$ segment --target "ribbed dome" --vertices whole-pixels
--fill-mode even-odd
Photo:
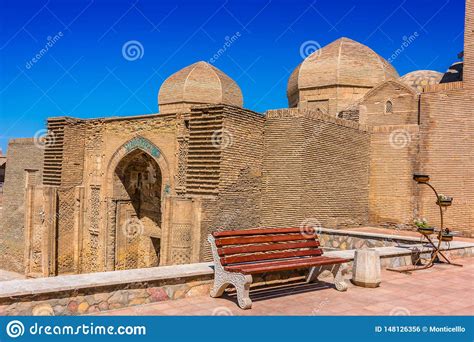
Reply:
[[[424,86],[435,84],[439,83],[443,76],[443,74],[439,72],[430,70],[418,70],[406,74],[400,78],[400,81],[412,87],[418,91],[418,92],[422,92]]]
[[[289,98],[293,98],[297,97],[297,92],[302,89],[306,89],[340,85],[359,87],[373,87],[378,84],[389,79],[399,78],[397,71],[383,58],[368,47],[353,40],[346,38],[340,38],[332,43],[316,51],[305,59],[293,72],[288,81],[287,94]]]
[[[241,91],[239,87],[233,80],[220,70],[205,62],[200,61],[182,69],[166,79],[160,89],[158,96],[158,103],[161,111],[165,105],[188,104],[228,104],[242,107],[243,99]]]

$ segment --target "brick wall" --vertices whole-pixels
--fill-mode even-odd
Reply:
[[[410,224],[416,215],[414,211],[416,204],[415,197],[417,193],[416,183],[412,179],[413,172],[417,169],[417,156],[419,145],[419,130],[418,125],[403,125],[399,126],[377,126],[371,128],[370,161],[369,219],[371,224]]]
[[[319,109],[324,114],[328,114],[332,116],[337,117],[340,112],[350,110],[354,104],[364,96],[371,88],[369,87],[334,86],[327,87],[323,87],[310,89],[301,89],[298,96],[300,97],[298,107],[304,109],[315,110]]]
[[[464,83],[470,88],[474,88],[474,0],[466,0],[466,15],[465,28],[464,67]]]
[[[219,107],[223,120],[222,145],[213,147],[221,149],[219,188],[219,194],[215,197],[204,198],[202,206],[202,259],[207,260],[211,257],[207,240],[207,234],[217,230],[227,230],[257,227],[261,225],[261,187],[263,151],[263,132],[265,119],[258,113],[232,106],[208,106],[206,110],[211,109],[215,112]]]
[[[369,92],[360,103],[360,109],[359,120],[361,124],[366,124],[370,126],[383,125],[394,125],[417,124],[418,120],[418,96],[414,90],[396,81],[387,81]],[[391,104],[391,111],[388,113],[386,107],[389,100]]]
[[[25,191],[26,183],[29,178],[30,185],[40,185],[42,181],[43,150],[36,145],[33,139],[15,139],[10,141],[7,154],[8,162],[6,169],[6,175],[4,189],[4,205],[2,219],[0,223],[0,268],[22,273],[24,272],[24,257],[25,237],[24,226],[25,204]],[[28,179],[26,170],[38,170],[34,176],[30,175]]]
[[[368,216],[368,181],[369,135],[365,128],[357,123],[335,118],[315,112],[295,109],[283,109],[267,112],[264,140],[265,147],[263,169],[262,218],[263,226],[299,226],[306,223],[337,227],[347,225],[365,223]]]
[[[474,143],[473,139],[474,125],[474,93],[469,89],[423,94],[421,98],[420,155],[420,171],[430,175],[432,184],[440,193],[454,197],[453,205],[447,209],[445,216],[445,226],[461,232],[468,236],[473,236],[474,220]],[[423,187],[421,191],[420,206],[421,214],[434,224],[439,226],[439,210],[435,203],[436,199],[430,189]]]
[[[1,220],[2,215],[3,195],[3,185],[5,177],[5,175],[6,157],[0,156],[0,222]]]
[[[76,186],[82,184],[83,180],[84,158],[84,151],[85,137],[87,124],[83,122],[76,122],[78,123],[64,126],[64,133],[63,158],[62,165],[61,186],[64,187]]]

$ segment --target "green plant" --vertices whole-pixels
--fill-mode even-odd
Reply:
[[[414,219],[414,225],[418,228],[425,229],[430,228],[430,227],[426,219],[424,218],[421,219],[417,218],[418,219]]]
[[[452,198],[443,194],[439,194],[438,196],[438,200],[441,201],[451,201],[452,199]]]

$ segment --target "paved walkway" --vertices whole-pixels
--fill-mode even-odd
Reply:
[[[456,259],[465,267],[459,267],[444,265],[437,265],[430,269],[407,274],[392,272],[384,270],[382,274],[382,283],[380,287],[373,289],[350,286],[347,292],[338,292],[329,285],[321,283],[308,285],[301,282],[273,288],[266,287],[252,290],[251,295],[254,307],[250,310],[240,310],[235,303],[235,296],[215,299],[204,296],[144,305],[100,313],[104,315],[474,315],[474,258]]]

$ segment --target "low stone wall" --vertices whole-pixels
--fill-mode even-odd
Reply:
[[[213,282],[214,273],[210,263],[201,263],[122,271],[60,276],[56,277],[8,281],[0,282],[0,316],[33,315],[50,316],[85,315],[98,312],[145,304],[205,295],[208,296]],[[252,286],[274,285],[291,280],[303,279],[308,270],[292,271],[278,272],[255,276]],[[234,292],[233,287],[229,287],[230,292]]]
[[[384,247],[395,246],[401,242],[406,243],[419,243],[419,239],[408,237],[405,239],[398,236],[389,235],[358,232],[343,230],[339,230],[322,228],[319,234],[319,239],[321,243],[321,246],[327,250],[346,250],[367,248]]]
[[[5,281],[0,283],[0,315],[80,315],[144,304],[209,294],[213,276],[213,270],[208,262],[199,264],[181,265],[122,271],[60,276],[56,277]]]
[[[387,239],[363,238],[354,236],[344,235],[339,235],[325,234],[323,233],[319,235],[319,239],[322,247],[326,250],[344,250],[357,249],[368,248],[381,247],[396,246],[397,242]]]
[[[186,282],[180,281],[160,281],[135,284],[128,284],[125,286],[118,286],[110,288],[99,288],[67,292],[52,293],[41,295],[36,295],[24,296],[20,298],[12,298],[0,300],[0,315],[6,316],[15,315],[79,315],[88,314],[131,306],[164,301],[178,299],[200,295],[208,294],[212,283],[211,276],[206,277],[197,277],[193,279],[186,279]]]
[[[426,248],[422,248],[420,244],[421,240],[417,237],[404,236],[385,234],[369,233],[357,231],[328,229],[329,228],[321,228],[319,232],[319,239],[323,248],[326,252],[351,251],[358,249],[370,248],[396,247],[407,248],[406,254],[402,252],[398,249],[396,253],[391,252],[386,255],[381,255],[381,263],[382,267],[393,267],[409,265],[410,258],[417,258],[417,251],[421,249],[426,251]],[[447,257],[470,257],[474,256],[474,248],[472,243],[464,242],[455,240],[449,244],[443,243],[441,248]],[[343,257],[351,258],[349,255]],[[390,252],[390,248],[385,249]]]

